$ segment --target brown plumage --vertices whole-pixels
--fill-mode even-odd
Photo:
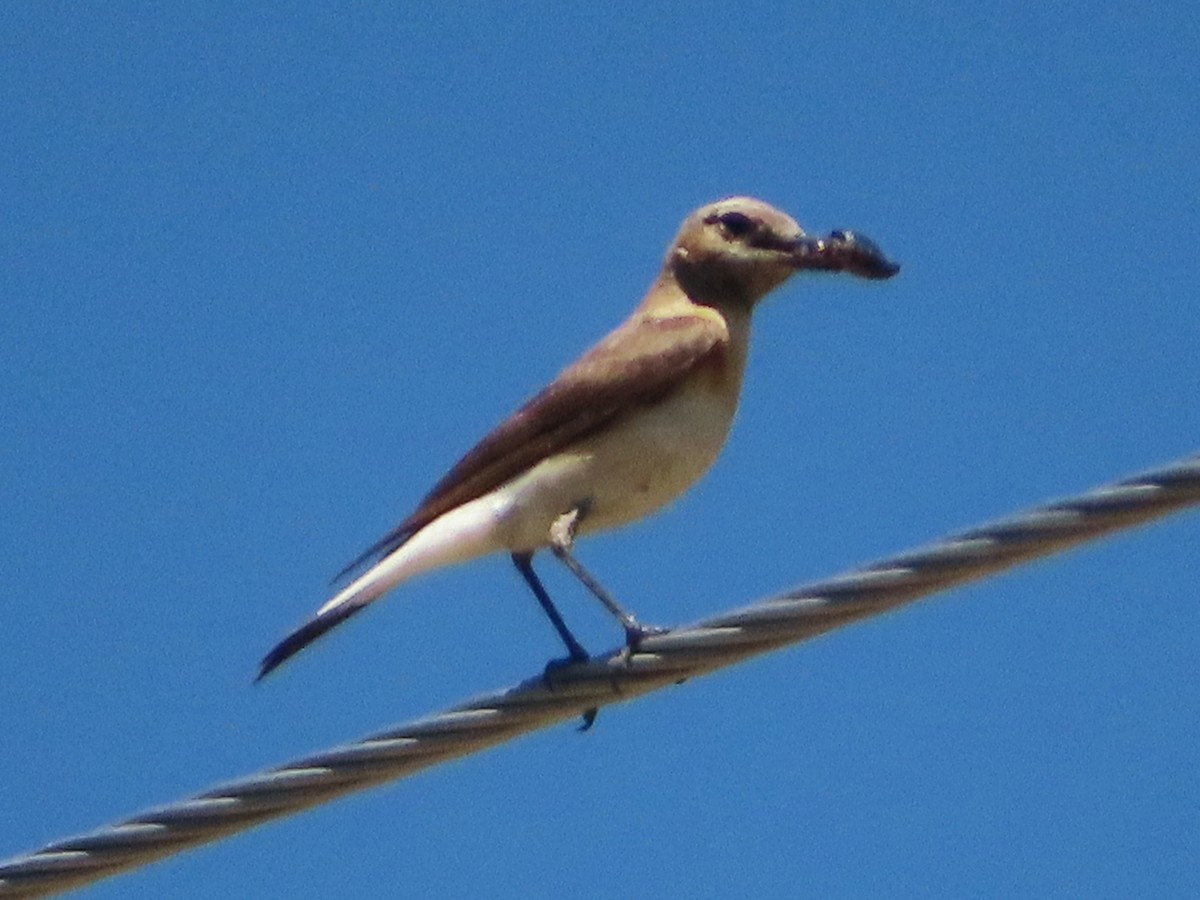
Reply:
[[[747,351],[751,313],[756,302],[800,269],[847,271],[866,278],[888,278],[897,270],[869,241],[844,231],[819,239],[808,237],[790,217],[757,200],[737,196],[701,208],[686,219],[666,255],[662,271],[631,316],[479,442],[432,489],[409,516],[343,571],[342,576],[368,562],[371,566],[275,648],[263,661],[260,677],[402,581],[421,572],[496,551],[509,551],[574,658],[583,654],[528,564],[535,550],[548,546],[622,622],[631,644],[643,634],[641,628],[570,555],[574,535],[625,524],[670,502],[700,477],[720,452],[736,409]]]

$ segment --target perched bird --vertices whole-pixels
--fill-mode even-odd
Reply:
[[[736,196],[707,205],[688,216],[666,254],[662,270],[632,315],[469,451],[402,522],[338,575],[369,566],[263,658],[259,678],[402,582],[422,572],[497,552],[508,552],[575,660],[588,655],[568,628],[530,565],[536,551],[548,547],[621,623],[631,648],[650,631],[625,611],[574,558],[571,545],[577,536],[620,526],[650,514],[679,496],[711,466],[725,441],[737,406],[747,354],[751,314],[756,302],[801,270],[845,271],[869,279],[887,279],[899,270],[868,240],[849,232],[834,232],[827,238],[808,237],[792,218],[761,201]]]

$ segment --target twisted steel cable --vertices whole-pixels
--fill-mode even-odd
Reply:
[[[376,784],[409,775],[433,765],[489,747],[524,733],[808,638],[948,588],[1200,503],[1200,455],[1004,519],[1002,519],[700,622],[646,638],[634,654],[623,650],[532,677],[519,685],[471,700],[435,715],[211,789],[186,800],[144,812],[112,826],[58,842],[0,864],[0,898],[30,898],[60,892]]]

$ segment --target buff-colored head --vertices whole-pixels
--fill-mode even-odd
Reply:
[[[848,271],[866,278],[887,278],[899,271],[870,241],[848,232],[835,232],[827,238],[809,238],[792,217],[759,200],[746,197],[732,197],[701,207],[685,220],[667,254],[664,269],[694,301],[712,305],[752,305],[799,270],[810,269]]]

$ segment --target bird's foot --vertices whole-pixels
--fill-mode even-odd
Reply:
[[[546,663],[543,672],[543,681],[550,690],[554,690],[554,674],[578,664],[587,662],[592,657],[580,648],[577,652],[574,648],[566,657],[551,660]]]
[[[625,640],[625,647],[621,650],[620,658],[626,665],[630,664],[632,656],[640,650],[642,642],[649,637],[668,633],[671,629],[657,626],[642,624],[632,619],[624,624]]]
[[[581,663],[587,662],[591,657],[581,647],[574,648],[568,657],[551,660],[545,665],[543,673],[543,682],[550,691],[555,690],[554,679],[555,673]],[[598,714],[598,707],[592,707],[581,713],[582,723],[577,730],[582,733],[591,729]]]

